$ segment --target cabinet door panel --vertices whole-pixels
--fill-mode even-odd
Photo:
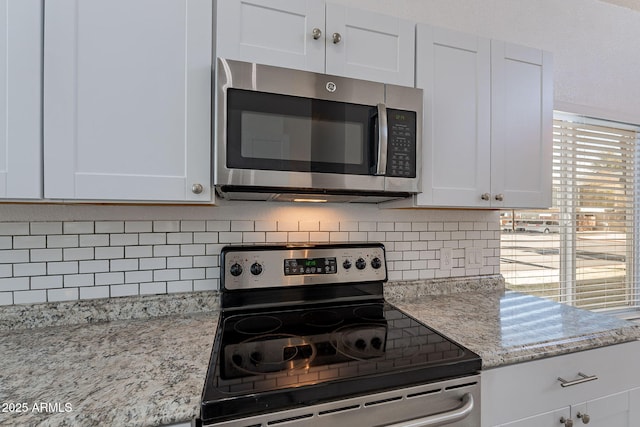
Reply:
[[[579,426],[582,423],[577,413],[586,414],[590,417],[589,427],[631,427],[630,419],[629,392],[622,392],[589,401],[581,405],[576,405],[572,406],[572,416]]]
[[[414,86],[415,23],[397,18],[368,11],[349,8],[344,6],[328,3],[326,7],[326,73],[407,86]],[[333,36],[335,32],[342,37],[338,43],[334,43]]]
[[[417,203],[423,205],[466,206],[490,207],[489,201],[481,200],[481,194],[490,192],[490,71],[490,41],[486,39],[419,24],[417,28],[416,86],[424,89],[423,163],[423,192],[417,196]]]
[[[494,207],[541,208],[551,206],[552,154],[552,70],[551,55],[547,52],[492,40],[492,195],[503,194],[503,202],[496,201],[494,196],[492,202]]]
[[[244,0],[238,1],[218,0],[216,12],[217,16],[216,35],[216,57],[232,59],[317,72],[325,72],[325,19],[324,2],[320,0]],[[323,32],[318,39],[314,39],[313,34],[314,27]]]
[[[570,407],[564,408],[537,415],[524,419],[503,424],[498,427],[547,427],[560,426],[560,420],[563,416],[566,420],[570,418]]]
[[[149,200],[210,200],[210,109],[212,8],[208,0],[107,0],[88,2],[77,0],[48,0],[45,12],[45,119],[44,126],[45,148],[45,196],[51,198]],[[190,188],[197,183],[204,185],[204,192],[195,195]]]
[[[0,67],[0,109],[0,198],[42,198],[41,93],[42,51],[42,0],[0,0],[0,58],[3,62]]]

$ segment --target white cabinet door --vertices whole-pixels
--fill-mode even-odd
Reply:
[[[325,9],[323,0],[218,0],[216,8],[216,57],[238,60],[316,72],[325,72]],[[316,38],[314,38],[314,28],[316,31]]]
[[[634,388],[629,393],[629,410],[630,408],[629,417],[630,421],[638,422],[640,419],[640,388]],[[629,424],[632,425],[634,424]]]
[[[0,158],[0,198],[42,198],[41,90],[42,56],[42,0],[0,0],[0,57],[3,61],[0,65]]]
[[[415,23],[397,18],[364,10],[355,9],[336,4],[326,3],[326,73],[405,86],[414,86]]]
[[[497,207],[526,208],[542,208],[551,206],[552,154],[552,118],[553,110],[552,61],[550,53],[535,49],[515,45],[499,41],[492,41],[491,51],[492,57],[492,110],[491,114],[492,126],[492,173],[491,178],[492,206]]]
[[[548,412],[523,419],[499,425],[498,427],[552,427],[563,426],[560,422],[561,418],[569,419],[571,412],[569,406],[564,408]]]
[[[45,197],[59,199],[210,201],[210,159],[212,4],[209,0],[47,0],[45,9],[44,86],[44,133]]]
[[[625,391],[600,398],[588,401],[586,403],[573,405],[571,409],[571,416],[576,426],[582,425],[587,420],[590,427],[633,427],[638,424],[637,419],[630,418],[630,403],[629,398],[631,392]],[[637,421],[635,425],[632,421]]]
[[[491,202],[482,199],[482,194],[490,192],[490,158],[491,143],[490,120],[491,84],[490,40],[483,38],[419,24],[417,30],[416,86],[424,89],[423,152],[423,192],[417,196],[417,205],[489,207]]]

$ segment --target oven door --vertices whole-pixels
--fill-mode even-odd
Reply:
[[[260,187],[384,191],[386,167],[386,110],[384,106],[385,93],[384,84],[228,60],[218,59],[217,70],[215,141],[216,165],[215,182],[217,186],[256,186]]]

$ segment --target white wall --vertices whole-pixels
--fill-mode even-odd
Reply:
[[[371,10],[491,38],[501,39],[554,52],[555,109],[632,123],[640,125],[640,85],[638,78],[640,67],[640,12],[597,0],[330,0],[334,2]]]

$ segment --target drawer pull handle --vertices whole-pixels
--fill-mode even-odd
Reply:
[[[567,387],[576,385],[591,381],[597,380],[598,378],[596,375],[590,376],[584,374],[580,372],[579,371],[578,376],[581,377],[571,381],[568,381],[560,377],[557,378],[558,381],[560,381],[562,387]]]

